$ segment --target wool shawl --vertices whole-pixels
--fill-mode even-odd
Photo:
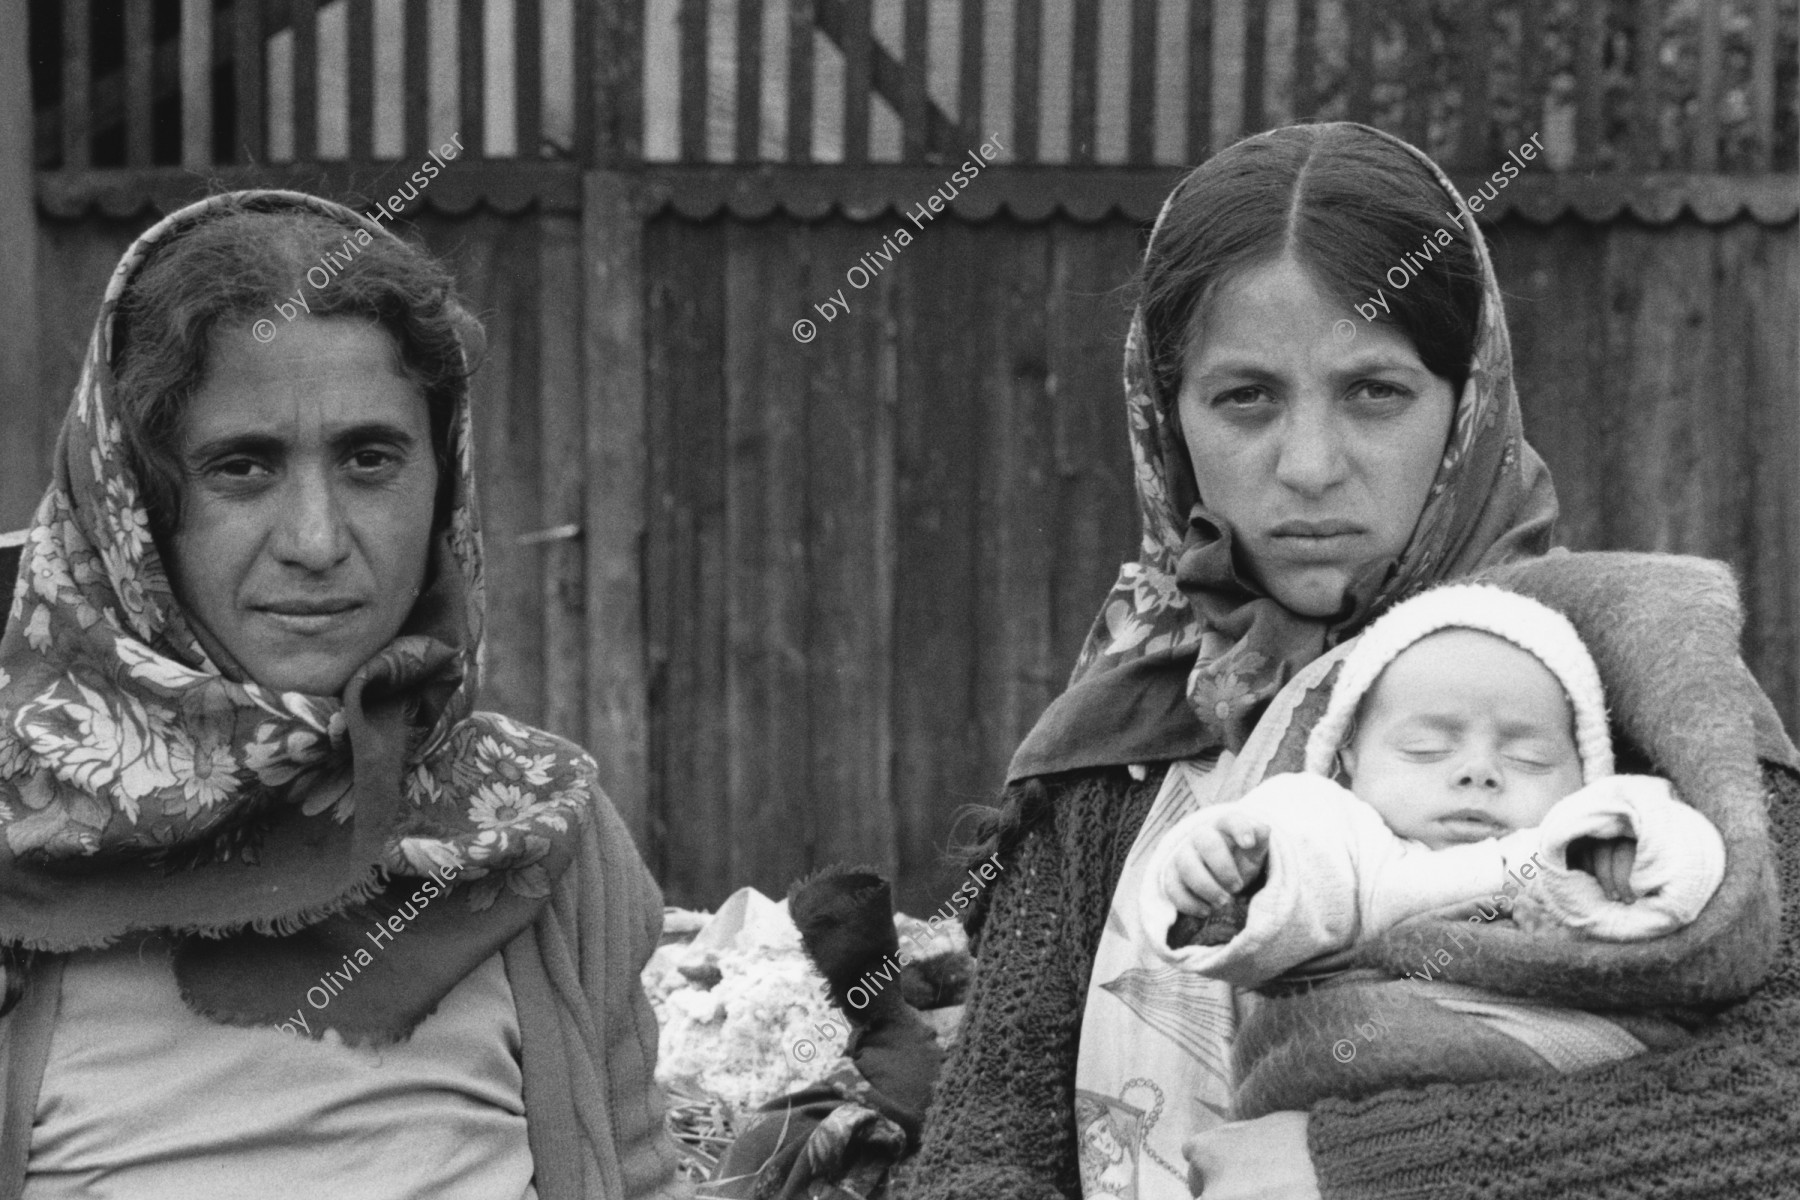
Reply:
[[[1134,315],[1125,351],[1124,388],[1141,529],[1139,557],[1123,566],[1083,646],[1066,691],[1050,706],[1016,752],[1008,781],[1079,768],[1189,758],[1243,745],[1264,706],[1293,674],[1390,606],[1427,586],[1547,549],[1558,506],[1548,470],[1523,435],[1501,292],[1483,239],[1449,179],[1424,153],[1378,130],[1338,123],[1403,145],[1443,187],[1449,232],[1468,239],[1480,268],[1483,297],[1470,374],[1456,405],[1447,443],[1410,542],[1397,559],[1370,564],[1353,582],[1344,608],[1335,618],[1315,619],[1287,610],[1244,573],[1232,550],[1233,530],[1198,496],[1174,414],[1175,396],[1162,394],[1150,366],[1142,307]],[[1166,200],[1145,252],[1152,255],[1167,214],[1193,182],[1192,173]]]
[[[336,1028],[347,1040],[381,1042],[406,1035],[459,979],[532,923],[564,868],[597,787],[593,760],[568,742],[474,708],[483,617],[482,561],[466,386],[449,425],[449,519],[434,537],[427,583],[398,636],[352,676],[340,697],[273,692],[206,652],[173,594],[122,434],[115,396],[115,309],[136,271],[222,211],[310,211],[342,224],[351,248],[396,235],[342,206],[298,193],[259,191],[212,197],[167,216],[132,244],[109,282],[57,448],[52,481],[33,519],[0,651],[0,932],[14,950],[65,951],[106,945],[130,930],[162,930],[178,938],[175,968],[185,1002],[209,1018],[239,1024],[276,1024],[329,978],[343,983],[310,1028]]]

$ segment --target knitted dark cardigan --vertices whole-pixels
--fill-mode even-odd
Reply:
[[[1769,980],[1746,1002],[1730,1008],[1689,1048],[1629,1060],[1578,1075],[1387,1092],[1358,1101],[1326,1100],[1311,1110],[1308,1141],[1323,1200],[1547,1200],[1561,1197],[1624,1200],[1800,1196],[1800,924],[1790,904],[1783,913],[1781,949]],[[1159,772],[1138,783],[1119,767],[1020,782],[1007,791],[1008,821],[996,840],[1007,869],[969,918],[979,964],[960,1036],[938,1081],[921,1151],[902,1178],[905,1200],[1044,1200],[1080,1197],[1072,1102],[1081,1019],[1092,962],[1124,860],[1160,785]],[[1772,765],[1765,770],[1783,896],[1800,896],[1800,775]]]

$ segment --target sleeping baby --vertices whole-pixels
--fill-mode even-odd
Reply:
[[[1725,850],[1718,830],[1652,775],[1616,775],[1599,673],[1575,630],[1561,614],[1522,595],[1483,585],[1456,585],[1431,590],[1395,607],[1367,630],[1350,652],[1307,744],[1305,772],[1269,777],[1238,801],[1200,809],[1169,830],[1144,877],[1144,923],[1164,959],[1241,987],[1290,996],[1331,977],[1306,967],[1415,915],[1452,911],[1476,921],[1505,917],[1541,935],[1625,942],[1659,937],[1693,921],[1724,878]],[[1246,992],[1234,1052],[1237,1117],[1306,1106],[1323,1095],[1592,1066],[1684,1037],[1674,1024],[1641,1014],[1611,1018],[1435,980],[1430,957],[1407,985],[1408,1024],[1350,1071],[1326,1001],[1304,1006],[1316,1054],[1297,1057],[1294,1030],[1259,1029],[1259,996]],[[1242,906],[1243,927],[1218,944],[1169,945],[1180,917],[1214,917]],[[1439,964],[1457,952],[1447,940]],[[1322,1048],[1336,1042],[1335,1064]]]

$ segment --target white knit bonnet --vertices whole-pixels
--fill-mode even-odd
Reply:
[[[1433,633],[1453,629],[1468,629],[1492,634],[1532,654],[1558,679],[1571,704],[1575,719],[1575,737],[1585,784],[1615,773],[1603,688],[1597,668],[1576,630],[1564,615],[1526,596],[1488,585],[1460,584],[1432,588],[1394,607],[1364,631],[1344,661],[1325,712],[1312,731],[1307,745],[1305,769],[1328,777],[1361,701],[1391,662],[1403,651]]]

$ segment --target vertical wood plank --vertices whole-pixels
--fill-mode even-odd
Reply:
[[[1043,46],[1042,0],[1018,0],[1014,32],[1015,51],[1013,100],[1014,116],[1015,161],[1024,164],[1036,163],[1040,156],[1041,69]],[[970,62],[965,41],[965,71]],[[977,57],[973,67],[978,73],[982,63]],[[977,87],[973,103],[978,104],[980,92]],[[975,34],[979,36],[982,26],[977,22]],[[973,122],[964,122],[973,134]],[[970,35],[965,24],[965,39]]]
[[[1061,225],[1048,230],[1051,271],[1046,303],[1047,365],[1054,407],[1051,525],[1055,533],[1051,597],[1051,670],[1056,690],[1062,687],[1122,562],[1137,555],[1136,500],[1119,368],[1130,314],[1119,293],[1138,256],[1137,232],[1130,222],[1111,221],[1089,228]]]
[[[971,616],[977,626],[975,715],[979,734],[979,773],[973,781],[988,795],[999,791],[1012,752],[1063,682],[1051,665],[1056,532],[1045,506],[1053,476],[1055,415],[1048,382],[1045,299],[1050,287],[1049,249],[1041,232],[1007,225],[982,230],[987,256],[1001,268],[983,273],[977,308],[967,316],[976,345],[987,347],[984,365],[975,382],[980,402],[975,524],[977,606]]]
[[[1638,170],[1656,170],[1660,168],[1660,125],[1658,108],[1660,76],[1657,54],[1661,9],[1660,0],[1636,0],[1634,7],[1634,47],[1632,59],[1632,107],[1630,125],[1631,164]]]
[[[763,0],[740,0],[737,23],[735,110],[735,160],[740,163],[751,163],[760,159],[762,99]]]
[[[727,793],[731,801],[732,878],[776,894],[812,863],[821,798],[809,793],[809,742],[814,711],[808,689],[810,594],[814,580],[805,519],[813,480],[808,471],[806,441],[809,392],[823,361],[849,353],[849,330],[842,324],[829,324],[801,358],[783,327],[800,300],[781,264],[797,260],[814,264],[815,279],[841,260],[846,240],[841,223],[814,230],[782,257],[754,253],[755,238],[742,223],[731,222],[723,232],[725,309],[732,327],[725,339],[720,387],[725,396],[726,605]],[[845,403],[847,396],[820,396],[821,403]],[[855,796],[833,796],[830,802],[854,804]]]
[[[65,0],[63,5],[62,118],[62,167],[68,170],[86,169],[90,164],[92,136],[91,65],[90,49],[91,19],[88,0]],[[29,81],[29,71],[22,77]]]
[[[232,8],[233,78],[235,113],[235,144],[230,160],[239,164],[258,164],[264,160],[266,153],[265,102],[265,48],[261,0],[234,0]]]
[[[404,59],[405,91],[402,159],[411,159],[424,151],[429,144],[429,50],[430,44],[428,0],[406,0]]]
[[[7,435],[0,438],[0,530],[18,529],[29,521],[47,479],[46,461],[33,434],[53,400],[40,386],[38,342],[42,333],[37,283],[38,221],[34,183],[34,124],[26,37],[0,40],[0,261],[7,264],[7,286],[0,290],[0,396],[6,396]],[[0,0],[0,27],[24,29],[27,18],[27,0]]]
[[[293,34],[293,62],[294,161],[302,163],[313,162],[317,156],[318,74],[317,0],[291,0],[291,14]]]
[[[1720,88],[1721,66],[1721,15],[1719,6],[1710,4],[1700,7],[1697,100],[1690,164],[1692,171],[1711,172],[1718,168],[1718,112],[1722,97]]]
[[[1099,19],[1099,0],[1073,0],[1073,20],[1069,149],[1070,161],[1075,164],[1094,163],[1097,138]]]
[[[478,211],[453,222],[440,217],[416,217],[429,228],[434,249],[454,263],[456,279],[475,311],[482,314],[487,336],[482,365],[471,382],[475,451],[482,491],[487,611],[483,703],[533,725],[541,724],[544,692],[540,568],[544,546],[519,542],[520,536],[546,527],[540,507],[539,346],[540,338],[534,223]]]
[[[1776,66],[1775,57],[1778,38],[1777,0],[1756,0],[1755,6],[1750,95],[1751,116],[1754,133],[1751,169],[1766,173],[1773,168],[1776,131]],[[1795,102],[1800,108],[1800,96]]]
[[[812,857],[802,865],[808,869],[833,861],[864,861],[889,869],[895,856],[887,748],[892,590],[893,382],[887,371],[897,360],[890,330],[895,272],[906,269],[902,259],[858,293],[858,310],[834,323],[807,349],[805,386],[787,389],[806,397],[801,467],[806,481],[804,495],[805,590],[794,607],[804,614],[804,663],[808,810],[792,827],[809,828]],[[856,262],[880,231],[875,227],[836,222],[820,242],[819,263]],[[779,347],[778,330],[770,327],[763,340]],[[765,397],[763,404],[778,408],[783,401]]]
[[[514,0],[514,100],[516,156],[526,162],[538,160],[543,154],[542,118],[544,85],[542,63],[544,20],[541,0]]]
[[[649,731],[655,786],[648,857],[662,880],[668,902],[711,909],[743,881],[734,867],[734,798],[727,776],[735,730],[728,719],[726,674],[727,570],[726,412],[722,354],[731,334],[724,334],[723,224],[697,226],[668,215],[650,222],[645,231],[647,432],[651,507],[645,556],[648,659],[654,703]]]
[[[154,107],[152,65],[155,48],[152,25],[152,7],[147,3],[124,5],[125,67],[125,94],[124,117],[126,153],[126,166],[149,167],[153,157],[153,127]]]
[[[352,162],[365,162],[373,159],[374,102],[375,80],[373,57],[375,35],[373,0],[349,0],[346,14],[348,157]]]
[[[1317,101],[1316,74],[1317,52],[1318,0],[1296,0],[1296,13],[1293,84],[1294,91],[1293,110],[1296,120],[1306,120],[1316,115]]]
[[[1372,119],[1373,43],[1375,16],[1371,0],[1345,0],[1344,9],[1349,26],[1346,91],[1347,119],[1367,124]]]
[[[1492,43],[1488,0],[1465,0],[1458,13],[1458,40],[1463,64],[1461,127],[1458,140],[1458,160],[1464,169],[1473,172],[1485,170],[1493,159],[1491,129],[1490,66]]]
[[[813,0],[789,0],[789,25],[788,38],[789,58],[788,87],[787,160],[792,163],[804,164],[812,161],[814,68],[813,63],[815,32]]]
[[[459,0],[458,53],[459,129],[467,153],[474,159],[482,158],[486,153],[484,0]]]
[[[975,544],[976,474],[982,404],[974,383],[984,369],[987,348],[977,345],[969,320],[980,284],[966,264],[979,260],[984,248],[972,227],[959,223],[933,225],[930,236],[908,246],[897,311],[900,332],[899,395],[908,399],[899,409],[896,430],[896,555],[894,581],[893,761],[899,886],[895,901],[908,912],[932,911],[954,874],[941,859],[958,807],[985,800],[975,722],[977,577],[982,569]]]
[[[1520,83],[1522,90],[1519,107],[1523,124],[1510,141],[1516,144],[1541,131],[1544,119],[1549,60],[1549,50],[1545,38],[1545,0],[1520,0]]]
[[[1127,161],[1133,165],[1149,165],[1154,162],[1155,106],[1157,75],[1156,42],[1157,0],[1133,0],[1132,17],[1130,97]]]
[[[182,123],[181,164],[191,170],[209,167],[213,160],[213,106],[212,83],[213,49],[213,10],[210,0],[181,0],[180,19],[180,87]]]
[[[579,220],[559,213],[537,216],[539,289],[536,304],[539,317],[538,384],[541,472],[539,503],[544,527],[584,524],[586,470],[581,349],[583,317],[581,230]],[[544,726],[551,732],[578,742],[585,738],[585,657],[583,555],[584,541],[564,540],[543,545],[540,575],[543,621]]]
[[[961,21],[958,119],[965,140],[980,139],[984,127],[982,113],[985,25],[982,0],[961,0]],[[1034,161],[1037,150],[1034,124],[1034,135],[1030,140],[1018,135],[1022,155],[1027,145],[1032,158],[1020,161]],[[1020,0],[1021,9],[1020,22],[1024,22],[1024,9],[1029,5],[1034,11],[1039,0]],[[1035,74],[1038,51],[1035,40],[1029,48],[1032,69]],[[1021,53],[1016,71],[1024,70],[1026,55]],[[1036,100],[1034,91],[1032,100],[1034,117]],[[1015,73],[1015,89],[1021,86]],[[1020,50],[1027,49],[1021,42]]]
[[[1190,0],[1189,31],[1187,142],[1189,163],[1198,165],[1212,154],[1212,106],[1211,95],[1213,72],[1213,0]]]
[[[1606,32],[1607,6],[1595,4],[1579,8],[1576,26],[1576,81],[1575,166],[1579,169],[1593,169],[1601,163],[1604,139],[1604,43]]]
[[[710,0],[682,0],[679,19],[681,34],[680,61],[681,80],[680,97],[681,160],[685,162],[701,162],[706,160],[708,65],[707,48],[710,13]]]
[[[927,90],[929,39],[929,0],[906,0],[903,15],[903,60],[904,80],[900,111],[902,131],[902,160],[909,163],[924,162],[930,141],[927,119]]]
[[[1433,87],[1432,70],[1434,55],[1430,35],[1432,27],[1430,0],[1405,0],[1407,19],[1404,30],[1405,94],[1400,134],[1404,139],[1429,153],[1431,102],[1437,90]]]
[[[1242,132],[1248,134],[1262,131],[1267,123],[1265,98],[1267,23],[1267,4],[1253,2],[1245,5],[1244,58],[1242,80]]]
[[[872,75],[872,36],[870,0],[844,0],[844,36],[842,46],[845,61],[844,84],[844,163],[849,164],[867,163],[869,154],[870,98]]]
[[[644,381],[642,220],[633,203],[631,179],[613,172],[591,171],[583,179],[584,294],[587,298],[583,373],[590,483],[586,507],[588,684],[587,689],[588,747],[600,765],[603,784],[642,847],[648,832],[647,762],[648,744],[642,574],[639,555],[644,529]]]

